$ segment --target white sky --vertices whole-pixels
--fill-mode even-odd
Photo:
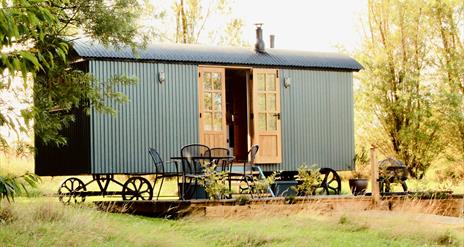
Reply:
[[[276,34],[276,48],[285,49],[317,51],[329,51],[334,52],[338,51],[336,45],[342,46],[350,52],[359,46],[361,34],[360,29],[360,19],[366,10],[367,0],[228,0],[232,10],[231,16],[224,17],[217,14],[209,18],[205,26],[205,30],[200,38],[200,43],[208,44],[208,32],[224,27],[226,22],[230,21],[231,17],[241,18],[244,22],[243,37],[252,46],[255,42],[255,28],[254,23],[264,23],[263,29],[266,47],[269,47],[269,34]],[[147,18],[142,21],[147,24],[167,33],[172,33],[175,29],[175,20],[173,16],[163,21]],[[170,14],[174,2],[179,0],[150,0],[156,10],[169,10]],[[203,8],[207,8],[212,0],[201,0]]]
[[[345,47],[348,51],[352,51],[359,46],[361,36],[360,20],[361,16],[366,10],[367,4],[367,0],[236,0],[232,4],[234,14],[243,19],[246,25],[244,29],[244,37],[249,39],[251,44],[255,43],[254,23],[260,22],[265,23],[263,27],[266,46],[267,48],[269,44],[269,35],[272,34],[276,35],[276,48],[300,50],[323,51],[337,51],[336,44]]]

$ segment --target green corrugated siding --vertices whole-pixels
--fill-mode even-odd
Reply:
[[[308,165],[317,164],[322,167],[328,167],[338,170],[347,170],[354,154],[354,133],[352,76],[350,72],[303,70],[281,70],[281,90],[282,142],[283,162],[279,165],[263,165],[264,170],[295,170],[303,163]],[[291,77],[291,85],[288,89],[282,85],[285,77]]]
[[[102,81],[113,75],[120,74],[132,75],[139,78],[138,84],[131,86],[121,86],[117,89],[129,97],[129,102],[124,104],[109,103],[118,111],[116,116],[94,112],[91,117],[92,173],[153,173],[153,167],[147,151],[148,147],[157,148],[165,160],[178,153],[181,146],[198,142],[198,90],[197,85],[198,65],[149,63],[112,61],[90,61],[90,71]],[[354,153],[352,72],[286,69],[280,71],[281,90],[282,141],[283,163],[276,165],[262,165],[263,170],[296,170],[300,164],[315,164],[340,170],[347,170]],[[166,83],[160,84],[157,80],[159,71],[166,72]],[[288,88],[283,87],[284,77],[291,77],[292,85]]]
[[[100,113],[93,111],[91,116],[92,134],[91,148],[92,154],[92,173],[151,173],[155,171],[148,153],[148,148],[153,147],[159,150],[163,158],[167,159],[172,155],[177,155],[181,146],[198,141],[198,125],[197,84],[198,70],[196,65],[127,62],[117,61],[90,61],[90,71],[102,81],[116,74],[124,74],[138,77],[137,85],[129,86],[119,86],[118,90],[129,97],[129,102],[122,104],[118,104],[114,102],[109,102],[117,112],[116,116]],[[164,71],[166,75],[166,82],[161,85],[158,81],[158,71]]]

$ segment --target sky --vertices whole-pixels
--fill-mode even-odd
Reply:
[[[199,43],[206,44],[211,41],[207,34],[212,30],[220,30],[232,18],[240,18],[244,21],[243,38],[249,44],[255,44],[255,23],[263,23],[265,43],[269,48],[269,35],[273,33],[276,37],[276,48],[284,49],[337,52],[336,45],[344,47],[347,51],[351,52],[359,46],[361,34],[360,19],[366,11],[367,0],[227,0],[231,8],[231,15],[223,16],[217,13],[209,17]],[[145,18],[141,21],[165,33],[172,33],[175,28],[175,18],[172,16],[164,21],[151,17]],[[151,0],[151,4],[158,10],[170,10],[167,15],[172,14],[172,5],[179,0]],[[202,6],[206,9],[213,0],[200,0]]]
[[[253,23],[264,23],[263,28],[266,45],[268,46],[270,33],[276,35],[276,48],[300,50],[336,52],[337,50],[336,46],[341,45],[349,51],[352,51],[360,46],[361,31],[360,24],[361,17],[366,11],[367,1],[363,0],[236,0],[232,3],[233,13],[245,21],[244,37],[249,38],[250,44],[254,44],[255,37]]]

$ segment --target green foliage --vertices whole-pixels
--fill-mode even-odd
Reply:
[[[462,146],[462,140],[446,138],[442,141],[444,135],[460,136],[459,127],[462,114],[462,101],[457,90],[445,91],[440,89],[444,84],[435,78],[448,78],[452,71],[462,71],[461,62],[437,63],[445,58],[457,57],[453,49],[441,49],[446,46],[444,41],[442,47],[438,41],[444,32],[447,40],[459,37],[457,19],[463,8],[463,1],[398,1],[370,0],[368,4],[369,18],[366,25],[367,34],[364,40],[363,46],[356,56],[366,69],[359,74],[361,86],[356,95],[357,121],[359,132],[359,139],[363,145],[376,144],[385,156],[394,156],[405,162],[412,177],[421,179],[433,161],[450,145],[456,147]],[[437,23],[437,9],[448,9],[448,19],[430,29],[430,23]],[[453,91],[453,97],[443,97],[439,94]],[[436,49],[442,51],[442,55],[429,52]],[[447,120],[444,116],[455,116],[455,112],[459,117]],[[462,74],[457,73],[457,78],[462,81]],[[449,131],[452,124],[455,131]],[[443,68],[454,68],[447,71]]]
[[[205,190],[210,198],[216,200],[225,198],[226,195],[229,195],[230,192],[227,183],[228,175],[223,171],[220,172],[216,171],[217,165],[213,163],[205,165],[203,168],[204,170],[204,176],[202,179],[205,185]]]
[[[298,195],[303,195],[307,196],[315,194],[316,190],[320,185],[322,181],[321,175],[319,171],[320,170],[317,165],[313,165],[309,168],[308,166],[303,164],[298,169],[298,171],[297,180],[301,183],[291,188],[296,191]]]
[[[242,206],[250,203],[250,197],[249,197],[245,195],[239,195],[236,199],[237,203]]]
[[[427,12],[430,15],[429,22],[431,29],[433,41],[438,45],[433,46],[435,54],[433,62],[437,72],[438,81],[437,90],[438,94],[437,115],[444,123],[440,130],[441,138],[446,147],[447,154],[453,159],[464,161],[464,66],[464,34],[462,31],[464,27],[464,2],[456,0],[451,0],[441,1],[435,0],[429,2]]]
[[[369,171],[368,167],[369,163],[368,153],[364,147],[362,147],[361,150],[356,152],[353,158],[352,163],[352,171],[351,169],[352,178],[365,178],[369,177]]]
[[[11,110],[6,112],[0,111],[0,124],[5,125],[14,131],[31,135],[32,123],[35,127],[35,137],[44,143],[65,144],[66,140],[60,135],[60,131],[74,120],[74,110],[79,109],[89,112],[91,107],[98,111],[115,113],[108,103],[112,100],[122,102],[128,99],[115,89],[118,85],[132,84],[135,79],[122,76],[118,76],[103,82],[96,81],[91,75],[81,70],[70,52],[71,42],[79,37],[86,36],[105,44],[118,47],[122,44],[135,47],[134,39],[138,37],[143,41],[145,37],[137,34],[138,27],[135,21],[142,7],[137,0],[97,1],[79,0],[75,1],[59,0],[14,0],[1,2],[0,11],[0,73],[3,77],[0,81],[0,90],[12,91],[11,85],[14,77],[21,75],[24,81],[23,90],[32,89],[34,102],[29,102],[30,108],[22,110],[20,116],[12,117]],[[26,174],[20,177],[0,177],[0,198],[12,199],[27,184],[32,186],[37,178],[30,174]],[[5,101],[0,100],[0,110],[14,108]],[[0,135],[0,145],[4,150],[8,145],[7,140]]]
[[[0,176],[0,203],[4,198],[9,202],[13,200],[16,195],[22,192],[28,193],[27,186],[36,187],[38,182],[40,182],[40,178],[36,175],[28,172],[21,176],[16,176],[8,175],[4,177]]]
[[[253,188],[258,195],[263,194],[265,194],[269,192],[270,186],[271,185],[275,183],[275,179],[278,174],[278,172],[273,172],[270,176],[261,178],[256,180],[254,183],[254,188]]]
[[[71,42],[83,36],[89,37],[106,45],[112,45],[118,47],[122,45],[129,45],[135,49],[135,39],[146,41],[146,36],[137,34],[136,20],[142,7],[137,0],[97,1],[38,0],[34,1],[15,0],[13,1],[2,1],[0,11],[0,47],[2,51],[0,63],[0,74],[6,71],[6,76],[0,80],[0,90],[12,91],[11,82],[13,77],[21,74],[24,80],[24,90],[32,89],[35,102],[29,102],[33,107],[22,111],[20,116],[13,118],[0,111],[0,122],[13,130],[25,133],[30,135],[33,120],[37,128],[35,134],[46,143],[64,144],[65,140],[59,135],[59,131],[73,120],[72,110],[77,109],[89,110],[92,105],[97,110],[114,113],[113,109],[107,105],[109,100],[124,101],[125,96],[113,89],[118,85],[123,85],[133,82],[133,78],[116,77],[104,82],[98,82],[92,76],[81,69],[70,52]],[[8,109],[8,102],[0,101],[1,106]],[[5,139],[0,137],[0,143],[5,144]],[[57,110],[62,111],[56,115]]]

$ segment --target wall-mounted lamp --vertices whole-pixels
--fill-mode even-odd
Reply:
[[[289,77],[285,77],[284,80],[284,86],[285,88],[289,88],[291,85],[291,78]]]
[[[164,71],[160,71],[159,73],[158,71],[158,78],[160,84],[165,83],[166,79],[166,76]]]

